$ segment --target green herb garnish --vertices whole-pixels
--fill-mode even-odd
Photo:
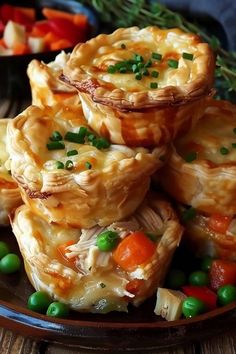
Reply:
[[[185,155],[184,160],[189,163],[190,163],[195,160],[197,159],[197,152],[193,151]]]
[[[70,157],[68,156],[73,156],[78,154],[78,151],[76,150],[71,150],[67,152],[67,156]]]
[[[152,71],[151,74],[152,77],[157,78],[159,76],[159,72],[157,71]]]
[[[56,165],[55,163],[57,169],[64,169],[64,163],[60,161],[56,161]]]
[[[65,164],[65,169],[70,170],[72,170],[74,166],[73,161],[69,160],[67,160]]]
[[[62,140],[62,134],[61,136],[60,132],[56,131],[54,131],[51,136],[50,139],[52,141],[58,141]]]
[[[153,89],[159,88],[158,87],[158,83],[154,82],[151,82],[150,84],[150,88]]]
[[[183,51],[182,56],[184,59],[192,61],[193,59],[193,54],[184,52]]]
[[[158,53],[153,52],[152,54],[152,58],[156,60],[161,61],[162,57],[162,55]]]
[[[63,149],[65,148],[65,144],[63,142],[57,141],[51,141],[50,143],[46,143],[48,144],[46,145],[48,150],[58,150]]]
[[[221,147],[220,149],[220,153],[223,155],[225,155],[229,154],[229,149],[225,147]]]
[[[179,64],[179,62],[177,60],[173,59],[169,59],[167,62],[169,67],[172,68],[173,68],[177,69]]]
[[[91,163],[87,161],[86,163],[85,161],[85,166],[87,169],[91,169],[92,168],[92,164]]]

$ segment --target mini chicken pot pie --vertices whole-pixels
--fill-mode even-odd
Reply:
[[[6,168],[5,164],[8,159],[8,154],[6,150],[6,135],[7,125],[10,119],[0,119],[0,224],[2,225],[9,224],[8,214],[14,209],[21,205],[22,201],[19,189],[16,183],[11,176],[11,171]]]
[[[18,183],[21,188],[24,201],[39,214],[46,218],[50,222],[55,222],[65,225],[88,228],[98,224],[103,226],[132,214],[142,201],[149,187],[151,174],[155,172],[163,163],[166,151],[165,146],[151,150],[143,148],[136,148],[132,149],[121,145],[112,145],[105,139],[95,135],[87,126],[84,119],[67,110],[47,107],[43,109],[31,106],[8,124],[8,149],[10,154],[12,175]]]
[[[27,69],[27,72],[30,82],[32,98],[32,104],[39,106],[45,106],[47,105],[52,106],[59,103],[65,105],[71,106],[75,106],[80,105],[80,99],[77,93],[77,90],[67,85],[62,83],[59,79],[60,74],[62,73],[62,69],[65,65],[69,58],[70,54],[66,54],[63,50],[61,53],[56,56],[54,61],[46,64],[35,59],[30,62]]]
[[[236,219],[235,215],[229,216],[218,214],[207,214],[185,206],[181,206],[181,211],[185,225],[185,239],[189,247],[193,249],[195,254],[200,257],[207,256],[229,260],[236,261]]]
[[[31,282],[36,289],[48,292],[53,298],[66,303],[72,308],[78,311],[106,313],[110,311],[127,311],[127,304],[131,303],[137,306],[156,291],[157,287],[162,284],[174,251],[179,244],[182,234],[182,227],[179,223],[173,210],[168,202],[154,195],[149,195],[133,215],[126,219],[113,223],[105,228],[97,225],[89,229],[63,228],[54,224],[49,225],[46,221],[35,214],[26,206],[18,208],[12,223],[13,231],[16,237],[24,259],[26,271]]]
[[[212,52],[208,44],[202,43],[199,37],[193,34],[185,33],[178,29],[162,30],[156,27],[148,27],[141,30],[137,27],[119,29],[110,35],[102,34],[74,48],[69,60],[63,69],[62,80],[77,88],[80,93],[85,116],[92,128],[100,134],[110,139],[113,143],[132,145],[157,145],[165,143],[172,139],[180,132],[193,124],[201,115],[204,108],[205,97],[210,93],[214,75],[214,60]]]
[[[172,196],[180,202],[210,214],[217,213],[224,215],[232,215],[236,214],[236,113],[236,106],[229,102],[223,101],[210,100],[203,116],[194,129],[185,136],[175,141],[169,160],[158,176],[164,189]]]

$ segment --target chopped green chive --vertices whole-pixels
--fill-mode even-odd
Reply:
[[[145,68],[144,68],[141,73],[143,74],[141,75],[148,76],[149,76],[149,71]]]
[[[236,128],[233,129],[234,134],[236,134]]]
[[[183,52],[182,55],[183,58],[187,60],[191,60],[192,61],[194,56],[192,55],[194,54]]]
[[[150,84],[150,88],[153,89],[159,88],[158,87],[158,83],[154,82],[151,82]]]
[[[182,214],[182,222],[186,223],[186,222],[190,221],[196,217],[196,209],[192,207],[188,208],[190,209],[185,210]]]
[[[53,141],[47,144],[47,149],[50,150],[56,150],[63,149],[65,148],[65,144],[63,142],[57,141]]]
[[[87,130],[88,132],[87,128],[82,126],[83,127],[80,127],[78,134],[81,140],[83,140],[83,144],[84,142],[85,137],[87,134]]]
[[[96,138],[98,139],[94,139],[92,142],[92,145],[96,147],[98,149],[103,149],[108,148],[110,147],[110,143],[104,138]]]
[[[125,67],[121,67],[119,70],[120,73],[126,73],[127,72],[127,68]]]
[[[223,155],[225,155],[229,154],[229,149],[225,147],[221,147],[220,149],[220,153]]]
[[[144,67],[151,67],[152,65],[152,61],[150,58],[144,65]]]
[[[65,167],[67,170],[72,170],[74,166],[73,163],[73,161],[69,160],[67,162],[66,160]]]
[[[139,69],[137,64],[133,64],[132,66],[132,70],[134,74],[135,73],[139,71]]]
[[[86,163],[85,161],[85,166],[87,169],[91,169],[92,168],[92,164],[91,163],[87,161]]]
[[[136,81],[137,80],[141,80],[142,79],[142,75],[139,71],[135,76]]]
[[[152,54],[152,58],[156,60],[160,60],[159,61],[162,59],[162,55],[158,53],[153,52]]]
[[[76,150],[71,150],[67,152],[67,156],[70,157],[68,156],[73,156],[78,154],[78,151]]]
[[[56,168],[59,169],[64,169],[64,165],[63,162],[59,161],[56,161]]]
[[[58,141],[62,140],[62,134],[61,136],[60,132],[56,131],[54,131],[51,136],[50,139],[52,141]]]
[[[114,65],[110,65],[107,70],[107,72],[112,74],[116,72],[116,67]]]
[[[84,137],[79,135],[79,133],[69,132],[67,132],[64,137],[65,140],[70,142],[74,142],[79,144],[83,144],[84,142]]]
[[[159,76],[159,72],[157,71],[152,71],[151,74],[152,77],[157,78]]]
[[[123,43],[122,42],[121,47],[122,49],[126,49],[126,45]]]
[[[232,143],[232,147],[235,148],[236,148],[236,143]]]
[[[100,283],[100,287],[103,288],[107,287],[106,286],[104,283]]]
[[[134,60],[136,60],[138,62],[143,62],[144,60],[142,56],[138,54],[134,54]]]
[[[191,151],[193,152],[189,152],[184,158],[185,161],[189,163],[197,159],[197,152]]]
[[[169,67],[174,68],[178,68],[179,62],[177,60],[173,59],[169,59],[168,62],[167,61]]]
[[[87,134],[88,141],[92,142],[92,141],[96,139],[96,136],[92,133],[88,133],[90,134]]]

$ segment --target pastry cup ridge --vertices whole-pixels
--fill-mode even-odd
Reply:
[[[83,116],[76,115],[67,109],[47,107],[41,109],[35,106],[31,106],[9,123],[7,145],[11,160],[12,175],[19,185],[21,189],[23,199],[34,211],[47,219],[47,221],[78,227],[91,227],[97,224],[104,225],[123,218],[133,213],[142,201],[149,187],[151,175],[163,164],[162,158],[166,153],[167,147],[163,146],[152,150],[142,148],[132,149],[122,146],[112,145],[109,149],[99,150],[93,146],[84,144],[65,143],[68,150],[78,149],[78,154],[74,157],[66,158],[66,150],[60,150],[52,153],[47,150],[46,145],[53,131],[61,130],[62,135],[71,130],[77,131],[79,126],[88,127]],[[69,159],[74,161],[75,168],[70,171],[65,169],[57,169],[54,161]],[[87,159],[91,161],[92,168],[88,170],[85,166]]]
[[[138,27],[122,28],[118,29],[110,35],[101,34],[81,45],[75,47],[68,62],[63,70],[62,79],[74,86],[80,91],[90,94],[93,101],[107,105],[117,109],[137,110],[147,108],[174,105],[180,105],[190,101],[195,100],[207,95],[210,91],[213,83],[214,73],[214,56],[212,51],[207,43],[202,43],[199,37],[193,34],[185,33],[178,29],[161,30],[160,28],[150,26],[140,30]],[[135,42],[149,43],[154,41],[156,43],[165,42],[166,46],[172,50],[180,51],[185,42],[195,51],[196,56],[191,75],[191,79],[180,85],[168,85],[162,88],[155,90],[142,90],[134,92],[117,87],[112,81],[108,82],[93,76],[93,71],[89,66],[95,65],[93,59],[97,53],[102,53],[103,48],[110,47],[127,40]],[[184,74],[179,71],[179,78]],[[180,45],[176,44],[179,40]],[[174,38],[172,41],[171,36]]]
[[[16,237],[24,259],[25,267],[28,276],[35,289],[46,291],[56,300],[64,302],[77,311],[93,312],[95,303],[103,298],[125,304],[124,312],[129,301],[137,306],[154,293],[157,286],[162,284],[173,254],[181,239],[183,228],[179,223],[173,210],[168,202],[154,195],[149,195],[142,205],[137,209],[137,218],[135,213],[129,218],[109,226],[124,234],[128,234],[136,229],[129,229],[130,225],[141,225],[143,216],[143,223],[151,225],[150,220],[146,219],[145,212],[152,212],[153,222],[164,226],[163,233],[159,241],[154,256],[145,264],[139,265],[136,271],[128,272],[121,269],[114,263],[111,252],[103,253],[103,257],[108,258],[106,265],[100,263],[97,257],[97,248],[94,244],[86,251],[90,254],[85,258],[91,260],[91,267],[79,269],[59,257],[57,251],[57,246],[68,241],[73,241],[76,245],[83,233],[89,232],[95,243],[96,235],[105,229],[97,226],[89,230],[83,230],[68,228],[64,229],[60,226],[54,224],[50,225],[34,213],[26,205],[18,208],[12,222],[13,231]],[[135,296],[127,291],[126,287],[129,281],[136,278],[143,279],[143,286]],[[105,287],[101,288],[100,283],[105,284]],[[96,256],[91,258],[91,253]],[[83,252],[82,247],[79,253]],[[74,249],[74,245],[69,248]]]

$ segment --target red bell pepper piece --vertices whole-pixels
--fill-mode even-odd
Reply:
[[[34,26],[33,27],[33,32],[34,30],[37,34],[38,32],[38,36],[43,36],[49,33],[50,32],[52,32],[52,29],[50,24],[48,20],[41,20],[43,21],[39,21],[35,22]]]
[[[220,287],[227,284],[234,285],[236,284],[236,262],[234,262],[223,260],[218,259],[213,261],[211,267],[209,275],[210,275],[210,282],[212,290],[216,290]]]
[[[3,21],[0,20],[0,36],[3,34],[5,26],[4,25]]]
[[[62,39],[66,39],[72,43],[75,44],[79,42],[84,41],[84,32],[79,29],[73,22],[67,19],[63,18],[56,18],[48,21],[51,27],[51,30]]]
[[[34,22],[34,20],[28,16],[22,11],[19,9],[15,8],[14,11],[14,22],[15,22],[26,27],[26,30],[29,31],[32,29]]]
[[[207,287],[205,286],[201,286],[187,285],[182,287],[182,291],[183,291],[185,295],[194,297],[204,302],[208,309],[211,310],[215,309],[217,306],[217,297],[216,293],[215,293]]]
[[[226,216],[219,214],[212,214],[209,219],[208,222],[208,227],[212,230],[218,233],[225,234],[232,220],[232,217]]]
[[[0,18],[3,22],[5,24],[10,20],[14,21],[14,7],[10,5],[6,4],[5,4],[0,7]]]

